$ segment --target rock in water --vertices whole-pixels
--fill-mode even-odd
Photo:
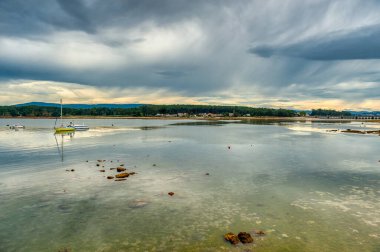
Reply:
[[[115,177],[113,176],[107,176],[107,179],[113,179]]]
[[[117,178],[119,179],[115,179],[115,181],[125,181],[127,179],[123,178]]]
[[[254,230],[254,233],[259,236],[261,236],[265,235],[265,232],[262,230]]]
[[[174,194],[174,192],[169,192],[168,195],[173,196]]]
[[[105,172],[105,170],[103,168],[102,170],[98,170],[101,172]]]
[[[121,174],[116,174],[115,177],[118,178],[125,178],[129,176],[129,173],[119,173]]]
[[[126,168],[121,167],[117,167],[117,172],[121,172],[126,170]]]
[[[253,241],[253,239],[249,233],[244,232],[240,232],[238,235],[239,240],[244,244],[247,243],[252,243]]]
[[[239,243],[239,241],[238,236],[237,236],[234,234],[230,232],[226,234],[225,233],[224,238],[225,240],[230,242],[231,244],[235,245]]]

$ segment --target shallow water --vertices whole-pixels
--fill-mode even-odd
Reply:
[[[380,124],[344,123],[261,122],[251,121],[220,122],[157,120],[80,120],[92,127],[89,131],[66,135],[53,135],[54,120],[22,120],[0,119],[0,251],[57,251],[67,249],[71,251],[245,251],[250,249],[254,251],[380,251],[380,137],[375,135],[358,135],[327,131],[331,129],[380,129]],[[252,232],[258,228],[268,233],[263,237],[255,237],[255,244],[232,246],[223,240],[223,233],[241,231]],[[105,178],[117,172],[109,169],[123,163],[128,170],[138,173],[118,182]],[[5,124],[24,123],[26,130],[9,130]],[[98,159],[106,160],[97,167]],[[166,194],[171,191],[176,193],[171,197]],[[98,171],[105,168],[105,174]]]

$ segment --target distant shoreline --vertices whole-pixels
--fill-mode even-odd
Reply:
[[[348,122],[352,121],[365,122],[380,122],[380,119],[349,119],[329,118],[307,117],[167,117],[149,116],[145,117],[141,116],[137,117],[129,116],[65,116],[64,118],[65,120],[76,119],[126,119],[159,120],[243,120],[272,121],[315,121],[338,122]],[[0,116],[0,119],[55,119],[58,117],[49,117],[39,116],[27,117],[29,116],[22,117]]]

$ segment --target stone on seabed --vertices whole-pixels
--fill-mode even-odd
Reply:
[[[129,176],[129,173],[119,173],[121,174],[116,174],[115,177],[118,178],[125,178]]]
[[[115,181],[125,181],[127,179],[123,178],[117,178],[119,179],[115,179]]]
[[[262,230],[256,230],[253,232],[257,235],[265,235],[265,232]]]
[[[239,240],[243,243],[252,243],[253,241],[253,239],[249,233],[244,232],[240,232],[238,235]]]
[[[225,233],[224,238],[225,240],[230,242],[231,244],[235,245],[239,243],[239,241],[238,236],[237,236],[234,234],[230,232],[226,234]]]
[[[121,167],[117,167],[117,172],[121,172],[126,170],[126,168]]]

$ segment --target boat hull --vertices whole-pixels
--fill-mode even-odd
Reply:
[[[55,133],[61,133],[70,132],[74,132],[75,130],[75,128],[67,127],[62,127],[60,128],[55,128]]]
[[[89,130],[89,127],[85,125],[74,125],[71,127],[75,128],[76,131],[84,131]]]

